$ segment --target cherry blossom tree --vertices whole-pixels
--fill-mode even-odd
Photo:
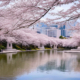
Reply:
[[[1,7],[3,7],[1,11],[2,13],[1,14],[1,18],[3,13],[7,18],[9,18],[10,21],[14,23],[13,24],[14,29],[17,29],[25,27],[29,27],[37,22],[42,18],[50,11],[55,9],[55,7],[67,4],[78,1],[76,0],[0,0],[2,3],[1,5],[4,5]],[[70,15],[70,10],[73,8],[71,7],[72,8],[68,11],[64,12],[60,11],[62,12],[58,12],[59,14],[61,17],[62,16],[62,18],[65,18],[69,13]],[[3,10],[4,6],[8,7],[5,9],[4,8]],[[58,14],[56,12],[56,15],[58,15]],[[50,19],[49,23],[51,21]],[[61,15],[60,14],[64,14],[62,15]],[[53,12],[52,14],[54,14]],[[58,19],[57,17],[56,19]]]
[[[56,13],[56,15],[60,15],[60,17],[55,19],[46,19],[50,22],[52,22],[52,20],[56,20],[57,19],[69,17],[68,20],[64,20],[67,21],[79,18],[80,17],[76,17],[78,14],[77,12],[74,16],[75,16],[75,18],[73,18],[73,13],[70,17],[70,15],[71,11],[75,11],[72,9],[75,9],[76,12],[77,8],[78,7],[79,9],[78,5],[80,2],[79,0],[0,0],[1,4],[0,2],[0,39],[2,40],[6,39],[5,40],[8,42],[23,43],[24,45],[31,44],[37,45],[37,46],[41,44],[45,45],[49,43],[52,45],[55,44],[57,45],[62,42],[57,39],[51,38],[44,35],[38,34],[35,32],[28,29],[27,28],[33,25],[41,20],[46,14],[52,10],[56,9],[55,8],[55,7],[68,4],[72,3],[76,3],[76,5],[77,7],[73,6],[75,8],[68,9],[70,10],[65,12],[63,11]],[[51,13],[51,15],[54,15],[54,13]],[[78,1],[78,4],[75,2]],[[62,22],[64,22],[63,20]]]
[[[48,44],[53,45],[51,46],[56,45],[58,45],[59,41],[57,41],[58,39],[51,37],[49,37],[43,34],[40,34],[36,33],[36,31],[28,29],[18,29],[20,30],[15,30],[9,33],[1,35],[0,38],[0,40],[5,40],[9,43],[7,44],[11,43],[10,44],[14,43],[18,44],[22,44],[26,46],[27,45],[31,45],[32,43],[35,47],[36,46],[40,47],[40,45],[44,46]]]

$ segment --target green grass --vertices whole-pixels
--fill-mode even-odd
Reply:
[[[50,48],[44,48],[47,49],[52,49]]]
[[[30,49],[33,50],[41,50],[38,48],[34,48],[36,49]]]

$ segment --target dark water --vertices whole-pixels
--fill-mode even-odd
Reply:
[[[80,53],[77,54],[76,52],[75,54],[71,53],[72,54],[68,53],[61,52],[49,50],[47,51],[38,51],[28,52],[24,52],[12,54],[13,53],[4,54],[0,54],[0,80],[80,80]]]

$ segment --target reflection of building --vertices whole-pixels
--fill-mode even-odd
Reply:
[[[74,55],[72,56],[71,54],[67,54],[63,53],[60,55],[59,56],[60,52],[59,54],[54,54],[53,60],[49,61],[44,65],[39,66],[38,69],[42,71],[48,71],[53,70],[57,69],[55,70],[66,71],[73,71],[71,70],[75,69],[76,65],[74,64],[77,63],[76,56]],[[66,59],[65,57],[66,55]],[[73,68],[73,66],[74,66],[74,67]]]

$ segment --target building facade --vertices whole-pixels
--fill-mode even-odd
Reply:
[[[47,24],[42,23],[38,24],[36,28],[37,28],[37,33],[41,33],[49,36],[50,37],[54,37],[59,38],[61,36],[66,37],[70,37],[70,33],[71,33],[68,29],[67,30],[65,25],[64,25],[59,28],[58,29],[58,25],[47,25],[49,26],[45,25]]]

